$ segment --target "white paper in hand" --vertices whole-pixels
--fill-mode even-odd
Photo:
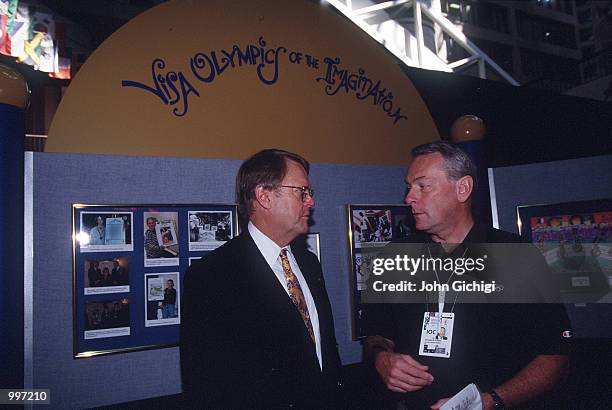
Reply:
[[[469,384],[440,407],[440,410],[482,410],[483,408],[481,397],[478,389],[474,383]]]

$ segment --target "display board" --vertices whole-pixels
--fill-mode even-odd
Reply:
[[[587,302],[612,302],[609,286],[612,282],[612,199],[581,201],[545,205],[517,206],[518,226],[520,234],[526,239],[534,243],[542,253],[554,274],[559,277],[563,294],[572,294],[574,301]]]
[[[74,358],[81,358],[107,354],[178,345],[181,316],[180,301],[182,278],[189,264],[220,246],[238,234],[237,205],[202,204],[186,205],[89,205],[76,204],[72,207],[73,225],[73,284]]]
[[[371,257],[372,253],[362,253],[362,249],[371,248],[381,248],[393,241],[401,241],[409,237],[414,230],[414,221],[410,206],[406,205],[347,205],[350,265],[350,285],[353,340],[356,340],[364,336],[362,322],[362,293],[366,288],[366,282],[370,276],[372,262]]]
[[[495,226],[507,231],[519,233],[517,226],[517,206],[543,204],[563,204],[595,200],[599,198],[612,198],[612,155],[602,156],[489,169],[489,186],[493,187],[492,206],[498,222]],[[612,303],[587,303],[585,304],[567,304],[566,308],[572,324],[575,338],[612,338],[612,324],[609,319],[612,312]]]

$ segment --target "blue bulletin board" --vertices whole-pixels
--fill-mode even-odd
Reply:
[[[194,259],[198,259],[220,246],[238,234],[237,205],[207,204],[175,205],[94,205],[72,204],[73,246],[73,304],[74,358],[84,358],[105,354],[166,347],[178,345],[181,314],[180,300],[184,273]]]

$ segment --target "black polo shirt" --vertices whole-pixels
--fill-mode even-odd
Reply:
[[[452,397],[469,383],[476,383],[483,393],[501,384],[509,379],[539,354],[566,354],[569,340],[563,337],[563,332],[571,328],[564,307],[558,304],[463,303],[458,299],[456,304],[447,300],[443,311],[456,314],[453,328],[451,358],[443,358],[418,355],[424,312],[438,310],[437,300],[429,303],[365,305],[365,328],[368,335],[382,335],[394,341],[396,352],[410,355],[422,364],[429,366],[429,371],[434,377],[434,382],[420,391],[399,395],[395,398],[405,401],[408,408],[427,408],[439,399]],[[461,257],[466,245],[480,243],[513,243],[524,242],[520,236],[476,224],[466,237],[462,245],[449,255]],[[521,266],[521,260],[512,269],[521,270],[523,278],[528,266]],[[431,242],[428,237],[414,238]]]

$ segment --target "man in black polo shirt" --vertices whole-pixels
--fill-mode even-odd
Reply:
[[[437,408],[469,383],[475,383],[482,392],[484,409],[512,407],[528,402],[552,388],[563,375],[568,363],[565,337],[570,337],[568,317],[560,304],[496,303],[460,303],[458,291],[453,298],[441,291],[436,297],[430,298],[424,303],[400,303],[368,306],[366,310],[366,331],[370,336],[365,341],[365,349],[387,389],[400,394],[395,397],[403,408]],[[411,205],[417,228],[420,232],[413,241],[421,242],[435,256],[458,259],[477,253],[477,244],[494,243],[510,244],[521,242],[521,238],[516,235],[500,231],[475,222],[471,210],[471,198],[474,188],[476,169],[469,157],[459,148],[447,142],[436,142],[416,147],[412,153],[414,158],[406,179],[409,191],[405,202]],[[535,287],[525,282],[547,268],[544,263],[535,265],[519,258],[511,261],[512,282],[504,282],[518,293]],[[430,319],[437,324],[438,333],[443,325],[446,339],[435,337],[435,326],[431,327]],[[447,284],[451,275],[439,280]],[[427,331],[433,335],[428,340]]]

